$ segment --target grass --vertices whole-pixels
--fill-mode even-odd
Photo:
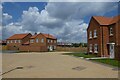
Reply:
[[[94,61],[106,64],[118,67],[120,67],[120,63],[119,65],[120,61],[113,59],[94,59],[91,61]]]
[[[97,57],[95,55],[82,53],[64,53],[64,55],[72,55],[77,57],[81,57],[88,58]]]
[[[119,67],[120,67],[120,63],[119,65],[120,61],[114,59],[110,59],[108,58],[106,59],[90,59],[93,61],[102,63],[114,66]],[[79,53],[73,52],[75,53],[65,53],[62,55],[72,55],[76,57],[78,57],[91,58],[96,57],[96,55],[88,54],[83,53]]]

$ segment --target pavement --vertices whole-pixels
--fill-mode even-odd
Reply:
[[[106,66],[104,65],[92,62],[91,61],[80,58],[78,58],[68,55],[63,55],[63,53],[71,53],[69,52],[33,52],[29,53],[18,53],[10,54],[4,53],[6,54],[2,54],[2,63],[3,61],[2,68],[2,77],[5,78],[118,78],[118,70],[115,69],[115,67]]]

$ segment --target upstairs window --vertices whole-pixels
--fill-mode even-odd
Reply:
[[[21,40],[18,40],[18,43],[21,43]]]
[[[94,47],[94,53],[98,53],[98,44],[95,44]]]
[[[34,39],[32,39],[31,38],[30,43],[34,43]]]
[[[110,30],[110,36],[114,35],[113,34],[113,28],[111,26],[109,32]]]
[[[14,40],[15,43],[17,43],[17,40]]]
[[[48,44],[50,42],[49,38],[48,40]]]
[[[13,42],[11,39],[11,44]]]
[[[42,43],[44,43],[44,39],[42,37],[41,42]]]
[[[9,43],[9,41],[6,42]]]
[[[90,44],[89,47],[89,52],[92,52],[92,44]]]
[[[92,37],[92,31],[90,31],[89,36],[90,40]]]
[[[36,39],[36,43],[40,42],[39,41],[39,39]]]
[[[53,41],[54,40],[51,40],[51,44]]]
[[[94,30],[94,38],[98,37],[97,36],[97,30]]]

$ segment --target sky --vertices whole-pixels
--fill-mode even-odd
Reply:
[[[25,33],[30,33],[34,34],[35,32],[40,33],[45,33],[54,35],[58,40],[60,42],[87,42],[87,32],[86,30],[89,24],[89,22],[92,16],[101,16],[112,17],[118,15],[118,3],[116,2],[5,2],[1,4],[0,5],[0,11],[2,11],[2,13],[0,13],[2,16],[2,21],[0,21],[0,24],[2,24],[1,28],[0,26],[0,30],[2,33],[2,39],[4,40],[14,34]]]

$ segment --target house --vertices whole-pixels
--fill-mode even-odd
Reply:
[[[52,51],[56,49],[57,42],[57,38],[56,38],[53,36],[49,34],[39,33],[40,34],[35,33],[34,35],[29,34],[23,35],[25,34],[16,34],[7,39],[7,44],[8,42],[7,46],[8,45],[10,50],[16,50],[16,48],[20,51],[36,51],[34,52],[39,51]],[[11,42],[12,39],[12,44]]]
[[[20,46],[28,41],[29,39],[32,35],[30,33],[26,33],[24,34],[15,34],[7,39],[6,42],[7,40],[7,44],[8,50],[19,50]]]
[[[95,16],[92,17],[90,21],[89,25],[87,29],[87,34],[88,48],[87,52],[90,54],[96,54],[98,56],[104,57],[108,57],[113,58],[120,59],[120,52],[119,54],[120,50],[120,14],[119,16],[111,17]]]

